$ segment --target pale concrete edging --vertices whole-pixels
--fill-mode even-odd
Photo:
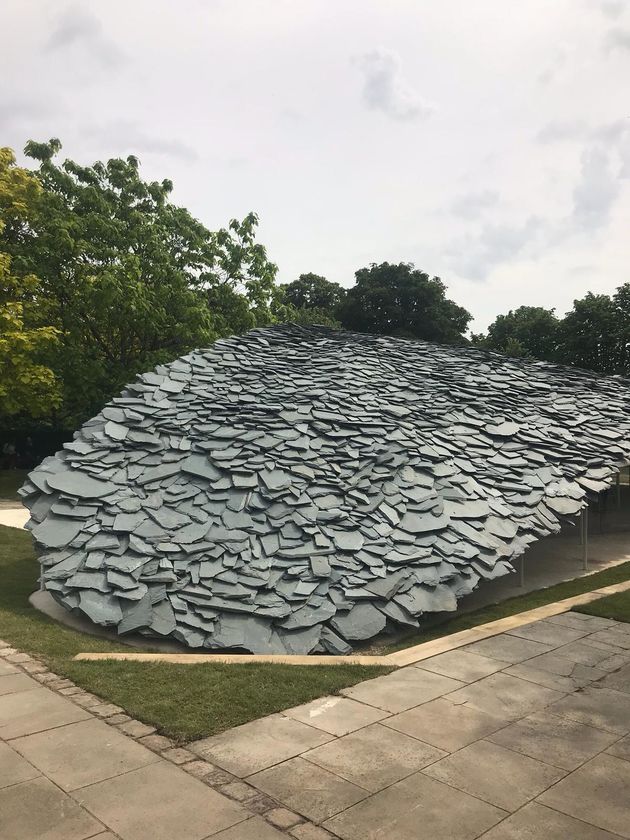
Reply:
[[[121,660],[159,662],[174,664],[233,664],[262,663],[315,666],[320,665],[353,665],[399,667],[410,665],[428,658],[545,618],[568,611],[573,607],[588,603],[613,594],[630,590],[630,580],[588,592],[478,626],[382,656],[270,655],[155,653],[124,652],[120,653],[78,653],[73,659],[82,661],[109,660]]]

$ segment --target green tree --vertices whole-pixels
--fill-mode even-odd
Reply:
[[[605,374],[624,373],[625,350],[622,346],[623,336],[627,330],[627,314],[617,311],[615,300],[604,294],[594,294],[589,292],[584,298],[574,301],[572,310],[566,314],[560,325],[559,360],[566,364],[589,369]],[[619,303],[627,295],[626,291],[619,296]]]
[[[25,319],[34,306],[40,291],[38,279],[32,274],[17,275],[13,271],[9,254],[0,251],[0,416],[29,415],[33,417],[43,417],[50,414],[60,401],[59,385],[53,372],[42,360],[46,352],[57,341],[58,333],[52,326],[43,324],[37,327],[26,326]],[[41,191],[39,183],[31,173],[15,165],[15,157],[10,149],[0,148],[0,244],[7,225],[26,228],[32,223],[35,205]]]
[[[446,297],[446,287],[440,278],[430,276],[408,263],[392,264],[386,262],[381,264],[373,264],[356,272],[356,285],[349,290],[340,308],[340,319],[343,326],[348,329],[365,332],[417,338],[444,343],[455,343],[464,341],[464,335],[472,315]]]
[[[312,309],[330,312],[331,317],[335,316],[340,305],[345,298],[346,290],[337,283],[329,281],[324,277],[313,273],[300,274],[298,279],[283,286],[286,301],[297,309]]]
[[[560,322],[553,311],[541,307],[521,306],[515,310],[511,310],[505,315],[499,315],[490,326],[486,336],[473,336],[474,343],[513,356],[530,356],[541,360],[555,361],[558,355],[559,332]]]
[[[33,314],[33,326],[41,326],[40,318],[60,329],[60,345],[51,353],[50,364],[63,382],[63,405],[59,422],[71,428],[94,412],[138,372],[174,358],[196,346],[209,345],[215,338],[270,321],[276,267],[268,261],[264,247],[254,241],[258,217],[251,213],[242,221],[232,220],[227,228],[211,233],[185,209],[170,203],[171,181],[145,182],[140,176],[138,160],[133,156],[82,166],[69,159],[59,165],[55,159],[62,145],[53,139],[47,143],[28,142],[24,152],[38,163],[37,176],[43,187],[38,198],[36,218],[32,225],[7,224],[2,238],[17,272],[36,275],[40,281],[40,311]]]

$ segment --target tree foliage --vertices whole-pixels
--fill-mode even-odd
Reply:
[[[521,355],[593,370],[600,373],[630,376],[630,282],[619,287],[613,295],[588,293],[582,298],[574,301],[572,309],[562,318],[556,317],[553,311],[538,307],[521,307],[504,315],[499,315],[490,326],[486,335],[473,336],[474,343],[512,355]]]
[[[521,306],[515,310],[511,310],[505,315],[499,315],[490,326],[486,336],[473,336],[474,343],[513,356],[525,356],[552,361],[558,356],[559,332],[560,323],[553,310],[549,310],[542,307]]]
[[[59,384],[52,370],[42,360],[58,338],[58,331],[50,325],[28,326],[27,319],[36,304],[40,291],[39,279],[33,274],[17,274],[13,271],[10,254],[0,251],[0,415],[9,416],[24,414],[37,418],[47,414],[60,402]],[[32,224],[35,204],[41,192],[39,182],[31,173],[15,165],[15,158],[10,149],[2,148],[0,152],[0,243],[7,225],[25,228]]]
[[[340,308],[340,321],[345,328],[358,331],[424,339],[437,342],[454,343],[462,341],[472,315],[446,297],[446,287],[440,278],[430,276],[408,263],[392,264],[385,262],[356,271],[356,285],[349,290]]]
[[[207,345],[220,336],[244,330],[270,319],[276,269],[255,237],[257,217],[251,213],[242,221],[232,220],[226,228],[211,233],[185,209],[170,202],[171,181],[147,182],[140,177],[138,160],[133,156],[82,166],[70,160],[55,162],[61,146],[57,139],[44,143],[29,142],[24,152],[38,163],[36,173],[42,188],[35,197],[35,214],[28,226],[18,219],[8,221],[1,240],[19,274],[39,277],[38,308],[31,315],[32,327],[53,324],[61,338],[50,354],[50,365],[63,383],[62,423],[72,426],[89,416],[138,372],[174,358],[197,346]]]

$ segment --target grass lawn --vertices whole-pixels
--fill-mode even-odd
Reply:
[[[630,561],[611,568],[582,577],[508,599],[500,603],[487,606],[475,611],[459,615],[424,632],[416,632],[398,640],[394,645],[375,648],[374,652],[385,654],[448,635],[567,598],[630,579]],[[630,610],[630,594],[625,594],[602,599],[586,607],[580,607],[580,611],[598,613],[594,612],[599,605],[618,597],[628,598],[626,610]]]
[[[207,664],[191,666],[117,661],[107,662],[74,662],[71,657],[82,651],[100,652],[122,650],[121,646],[64,627],[45,617],[28,604],[28,595],[37,588],[38,569],[29,533],[0,525],[0,638],[23,651],[39,657],[55,672],[71,679],[78,685],[106,700],[121,706],[132,716],[157,727],[164,734],[182,743],[213,734],[247,721],[303,703],[391,670],[383,667],[342,665],[336,666],[288,666],[268,664],[221,665]]]
[[[574,608],[577,611],[588,614],[612,619],[617,621],[630,623],[630,590],[605,597],[589,604]]]
[[[18,490],[24,482],[27,474],[27,470],[0,470],[0,499],[7,500],[20,500],[17,494]]]

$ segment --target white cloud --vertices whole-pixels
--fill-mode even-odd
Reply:
[[[549,144],[561,141],[574,140],[580,140],[588,131],[588,125],[582,120],[572,120],[566,121],[552,120],[541,129],[535,137],[541,144]]]
[[[402,73],[401,60],[395,52],[382,48],[377,48],[361,56],[357,62],[364,76],[363,92],[363,101],[369,109],[378,110],[397,120],[423,119],[429,117],[435,110],[434,106],[421,98],[419,94],[411,88]]]
[[[63,50],[77,46],[84,47],[87,53],[105,67],[112,68],[122,63],[125,58],[123,51],[118,47],[116,43],[105,34],[101,21],[84,7],[71,6],[61,14],[46,43],[46,49],[51,52]]]
[[[581,158],[579,179],[573,191],[573,201],[572,220],[577,230],[598,230],[607,224],[611,210],[620,192],[620,182],[613,172],[609,152],[600,147],[589,147],[584,150]]]
[[[626,29],[621,27],[614,27],[609,30],[604,41],[604,47],[606,51],[610,53],[618,50],[630,52],[630,29]]]
[[[191,162],[198,159],[197,153],[193,147],[177,139],[163,136],[156,130],[150,133],[146,131],[134,122],[120,119],[106,123],[89,126],[82,131],[84,135],[97,141],[102,147],[111,149],[110,154],[135,154],[140,156],[144,153],[173,158]]]
[[[483,190],[478,192],[471,192],[458,196],[451,205],[451,212],[455,215],[467,219],[475,219],[485,211],[494,207],[498,204],[500,197],[498,191],[488,190]]]
[[[601,11],[605,15],[610,18],[616,19],[616,18],[620,17],[624,10],[625,6],[624,0],[595,0],[595,4]]]
[[[470,280],[485,280],[494,269],[503,264],[519,258],[523,251],[539,244],[547,238],[548,231],[546,222],[538,216],[530,215],[522,224],[503,224],[485,223],[477,236],[467,236],[451,244],[448,249],[449,262],[460,275]]]

